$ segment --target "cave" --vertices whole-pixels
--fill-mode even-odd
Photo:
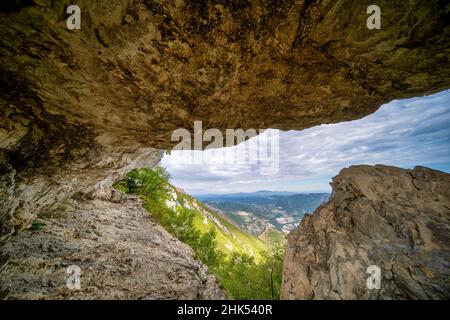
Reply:
[[[136,0],[114,0],[104,4],[86,0],[76,1],[80,9],[81,29],[67,29],[69,1],[31,0],[0,4],[0,297],[4,299],[139,299],[215,299],[227,297],[203,263],[197,260],[192,250],[150,218],[138,197],[124,195],[112,186],[136,168],[153,167],[180,141],[172,138],[173,132],[182,127],[195,137],[194,123],[202,120],[203,130],[216,129],[225,136],[228,128],[302,131],[323,124],[334,124],[364,118],[393,100],[433,95],[450,88],[450,48],[449,5],[444,1],[380,1],[381,28],[367,28],[368,4],[362,1],[257,0],[247,1]],[[345,169],[333,179],[332,198],[289,235],[284,264],[282,298],[291,299],[449,299],[449,283],[440,281],[449,277],[450,176],[446,173],[426,168],[403,169],[386,166],[356,166]],[[384,290],[366,292],[352,273],[366,267],[359,264],[382,257],[395,259],[381,266],[391,273]],[[81,264],[86,272],[80,291],[68,289],[66,268]],[[403,248],[407,251],[369,251],[370,245],[383,242],[382,248]],[[39,232],[38,218],[45,222],[44,232]],[[381,227],[394,223],[394,234]],[[369,229],[362,227],[368,222],[381,228]],[[367,209],[362,215],[355,212],[361,208]],[[308,243],[308,250],[298,249]]]

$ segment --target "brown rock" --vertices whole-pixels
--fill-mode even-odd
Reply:
[[[28,226],[38,213],[53,211],[64,199],[85,197],[120,200],[108,187],[134,167],[158,163],[163,150],[174,146],[169,136],[178,127],[192,128],[194,120],[203,120],[203,128],[302,129],[316,125],[360,118],[375,111],[380,105],[393,99],[428,94],[448,88],[450,81],[448,56],[450,32],[445,1],[433,0],[416,2],[381,0],[377,3],[382,9],[382,30],[366,29],[366,4],[359,1],[335,1],[277,0],[264,1],[114,0],[106,2],[78,0],[82,15],[81,30],[66,30],[65,1],[16,1],[0,2],[0,245]]]
[[[7,299],[221,299],[225,297],[224,293],[219,287],[214,277],[208,275],[206,267],[195,259],[193,250],[170,235],[164,229],[152,222],[150,216],[142,207],[141,203],[137,198],[128,198],[121,204],[95,200],[78,203],[72,202],[66,212],[58,209],[49,216],[40,217],[39,222],[44,224],[42,229],[24,231],[6,243],[2,249],[0,263],[0,298]],[[81,269],[81,288],[77,290],[69,289],[66,283],[68,278],[67,267],[75,265]]]
[[[172,130],[181,127],[191,129],[195,120],[202,120],[204,128],[302,129],[316,125],[360,118],[373,112],[382,104],[393,99],[428,94],[448,88],[450,82],[448,53],[450,36],[445,1],[435,0],[414,2],[385,0],[376,2],[382,9],[382,30],[367,30],[367,4],[359,1],[339,1],[272,0],[268,1],[114,0],[102,4],[89,0],[81,0],[77,2],[81,10],[81,30],[67,30],[64,1],[23,1],[1,2],[0,9],[0,172],[9,178],[0,181],[0,190],[8,200],[0,204],[1,227],[0,242],[14,232],[10,220],[17,206],[15,199],[35,203],[33,214],[54,202],[80,191],[89,191],[115,170],[121,173],[122,155],[142,154],[142,148],[168,149],[175,143],[170,141]]]
[[[287,299],[449,299],[450,292],[450,175],[442,172],[421,167],[409,170],[379,165],[375,166],[355,166],[342,170],[340,174],[333,179],[333,192],[330,200],[319,208],[311,215],[305,217],[298,228],[289,235],[285,256],[282,289],[282,298]],[[381,269],[381,290],[367,290],[366,280],[370,275],[365,272],[370,265],[378,265]]]

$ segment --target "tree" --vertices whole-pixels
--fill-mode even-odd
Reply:
[[[152,169],[146,168],[142,168],[133,170],[127,174],[126,179],[126,188],[128,193],[139,194],[150,198],[158,201],[167,196],[167,191],[166,189],[167,181],[170,177],[165,168],[158,166]]]
[[[211,268],[215,268],[219,266],[221,261],[224,259],[224,254],[217,249],[218,245],[216,238],[216,228],[211,228],[208,232],[203,234],[200,238],[196,250],[195,250],[197,255],[200,260]]]

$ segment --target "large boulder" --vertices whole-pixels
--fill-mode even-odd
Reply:
[[[421,167],[410,170],[384,166],[354,166],[344,170],[332,180],[333,191],[330,200],[317,209],[312,215],[305,216],[298,228],[289,235],[284,262],[284,270],[281,296],[285,299],[450,299],[450,174]],[[377,266],[381,272],[381,285],[379,289],[367,288],[367,280],[371,275],[369,265]]]

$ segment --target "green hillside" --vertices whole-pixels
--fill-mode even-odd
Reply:
[[[286,236],[281,232],[273,228],[267,228],[264,232],[259,235],[258,238],[265,243],[265,244],[273,247],[284,246],[287,240],[286,241]]]
[[[261,258],[261,252],[267,250],[267,244],[256,237],[243,231],[222,217],[194,198],[178,189],[168,183],[167,187],[171,190],[172,194],[176,193],[177,200],[172,199],[170,200],[176,202],[176,207],[181,207],[189,209],[195,213],[194,220],[194,225],[200,232],[205,233],[214,228],[216,232],[216,238],[218,245],[218,249],[222,251],[225,255],[230,255],[233,253],[246,254],[253,257],[257,260]]]
[[[131,171],[123,180],[113,186],[122,192],[139,195],[144,201],[144,206],[151,216],[169,232],[185,243],[192,247],[198,259],[208,266],[210,273],[215,274],[221,284],[226,290],[230,298],[241,299],[278,299],[281,281],[283,251],[279,248],[284,244],[284,238],[269,230],[264,237],[259,238],[243,231],[196,199],[175,187],[168,182],[169,176],[163,167],[157,167],[153,169],[143,168]]]

